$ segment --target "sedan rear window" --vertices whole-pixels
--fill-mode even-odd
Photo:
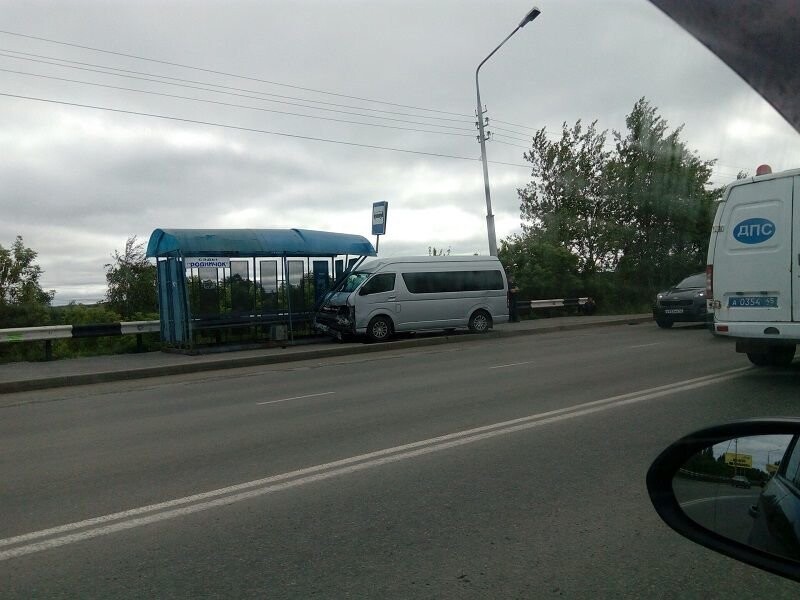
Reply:
[[[694,288],[703,289],[706,287],[706,276],[704,272],[700,274],[693,275],[686,278],[676,285],[676,288],[683,289],[696,289]]]

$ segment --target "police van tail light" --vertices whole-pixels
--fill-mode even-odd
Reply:
[[[706,298],[709,300],[713,299],[713,265],[707,265],[706,270]]]

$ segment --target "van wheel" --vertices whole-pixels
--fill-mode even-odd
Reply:
[[[484,311],[480,310],[475,312],[470,318],[468,325],[470,331],[477,333],[487,333],[491,327],[492,323],[490,315]]]
[[[386,341],[391,338],[393,331],[393,325],[390,319],[384,316],[377,316],[370,321],[367,330],[367,334],[370,340],[374,342],[381,342]]]
[[[770,366],[770,361],[768,353],[756,353],[748,352],[747,356],[751,363],[756,366]]]
[[[673,326],[673,322],[669,320],[661,319],[656,319],[656,324],[661,328],[667,329],[672,327]]]
[[[770,364],[779,367],[786,367],[790,366],[794,358],[796,347],[792,345],[793,346],[773,346],[769,351]]]
[[[757,353],[746,353],[752,364],[759,366],[774,366],[784,368],[791,365],[795,354],[796,346],[773,346],[768,348],[765,352]]]

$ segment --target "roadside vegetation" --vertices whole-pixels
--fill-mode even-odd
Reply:
[[[531,165],[531,183],[518,190],[522,233],[502,240],[499,256],[519,291],[517,299],[540,299],[591,296],[602,313],[648,312],[655,293],[689,274],[703,270],[715,202],[723,191],[709,183],[714,160],[703,160],[682,141],[682,126],[672,129],[644,97],[634,104],[623,132],[600,130],[597,122],[564,124],[556,136],[543,128],[536,132],[524,157]],[[8,249],[0,245],[0,328],[93,324],[157,319],[156,268],[146,258],[144,244],[132,236],[121,250],[114,250],[106,269],[107,294],[103,302],[92,305],[51,306],[56,292],[43,290],[39,282],[43,270],[36,264],[37,253],[17,237]],[[135,351],[137,342],[132,335],[55,341],[54,354],[60,358]],[[0,343],[0,362],[43,359],[44,353],[40,343]],[[221,302],[236,308],[239,296],[252,298],[252,282],[234,281]],[[158,348],[158,335],[146,335],[148,349]],[[311,277],[298,293],[314,295]],[[450,254],[450,249],[428,248],[429,255]],[[565,309],[553,309],[552,314],[563,314]],[[200,286],[190,286],[193,295]],[[308,299],[296,298],[294,304]]]
[[[155,267],[146,260],[143,243],[138,243],[135,236],[128,239],[122,252],[114,250],[111,263],[105,265],[108,288],[105,301],[92,305],[72,303],[64,306],[51,306],[55,291],[46,291],[40,286],[41,268],[36,264],[37,252],[25,246],[23,239],[19,235],[8,250],[0,244],[0,329],[54,325],[82,325],[158,319],[155,280]],[[132,352],[136,350],[135,336],[53,340],[53,354],[59,358]],[[30,360],[42,360],[44,356],[43,342],[0,343],[0,363]],[[145,335],[146,348],[153,349],[160,347],[157,334]]]
[[[580,119],[573,125],[564,124],[554,140],[544,127],[534,134],[531,148],[523,157],[532,165],[531,182],[519,191],[522,233],[503,240],[498,255],[520,290],[519,298],[534,299],[593,296],[601,313],[648,312],[654,293],[691,273],[703,271],[715,203],[723,189],[711,187],[710,180],[714,160],[703,160],[681,140],[682,126],[672,129],[644,97],[636,102],[627,118],[625,132],[600,130],[596,121],[586,125]]]

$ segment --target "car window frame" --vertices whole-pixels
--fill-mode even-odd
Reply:
[[[387,293],[395,290],[397,281],[396,273],[390,272],[385,273],[377,273],[364,282],[358,292],[358,296],[367,296],[382,293]],[[383,289],[376,291],[366,291],[370,284],[381,277],[385,278],[390,277],[392,278],[391,286],[387,289]]]

